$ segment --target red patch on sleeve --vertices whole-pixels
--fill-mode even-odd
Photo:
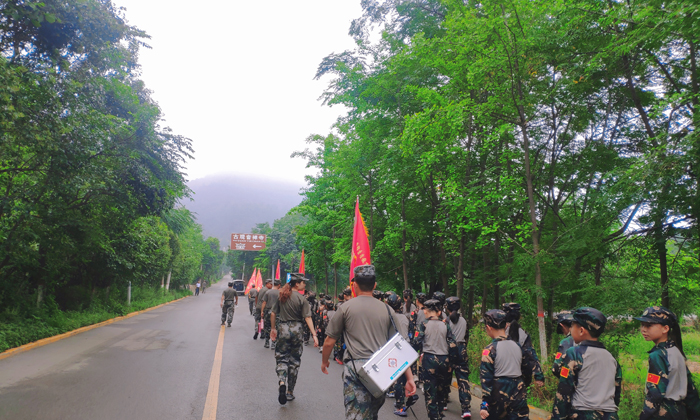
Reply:
[[[488,356],[490,352],[488,349],[484,349],[482,353],[482,356]]]
[[[555,358],[557,360],[559,360],[561,358],[562,354],[559,352],[557,352]]]
[[[560,374],[560,376],[564,378],[568,378],[570,371],[570,369],[566,368],[562,368]]]
[[[418,337],[419,333],[417,330],[415,333],[415,337]]]
[[[411,312],[411,315],[414,315],[415,313],[416,312]]]
[[[660,376],[658,375],[653,374],[649,373],[647,377],[647,382],[649,382],[653,384],[658,385],[658,384],[660,380]]]

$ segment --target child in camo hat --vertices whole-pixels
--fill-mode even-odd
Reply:
[[[604,330],[607,318],[596,308],[584,307],[575,310],[572,315],[571,335],[577,345],[568,349],[562,358],[558,389],[555,397],[552,415],[552,420],[574,419],[579,420],[617,420],[620,397],[622,374],[619,364],[605,347],[598,339]]]
[[[562,358],[568,349],[575,345],[574,341],[570,333],[573,317],[571,311],[566,310],[559,313],[557,317],[557,327],[556,329],[557,333],[565,335],[566,337],[560,341],[552,368],[552,372],[557,379],[560,374]]]
[[[675,420],[696,419],[700,418],[700,399],[693,383],[692,377],[686,365],[686,360],[682,348],[682,341],[679,326],[676,315],[665,307],[654,306],[646,309],[641,316],[634,319],[641,321],[641,332],[645,340],[654,342],[655,346],[649,351],[649,365],[646,386],[646,396],[640,420],[664,419]]]

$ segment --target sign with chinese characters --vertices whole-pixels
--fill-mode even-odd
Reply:
[[[247,251],[260,251],[266,249],[266,235],[262,234],[250,234],[233,233],[231,236],[231,243],[230,250]]]

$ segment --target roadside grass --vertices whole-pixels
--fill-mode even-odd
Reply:
[[[34,311],[28,314],[20,314],[10,309],[6,309],[0,315],[0,353],[12,348],[18,347],[28,343],[101,322],[133,312],[142,310],[192,294],[189,290],[171,290],[165,293],[159,288],[132,287],[132,302],[130,307],[124,303],[111,299],[104,302],[96,301],[89,307],[81,311],[61,311],[53,301],[46,301],[42,309]]]
[[[620,420],[630,420],[637,419],[644,403],[646,378],[648,365],[648,351],[653,347],[653,343],[645,341],[634,324],[618,325],[614,331],[608,332],[602,337],[608,349],[616,357],[622,368],[623,379],[620,404],[618,414]],[[548,360],[541,364],[545,379],[545,386],[541,388],[530,386],[528,394],[528,404],[546,411],[551,412],[554,398],[558,385],[558,379],[551,373],[551,369],[556,351],[556,346],[562,337],[558,335],[557,342],[550,351]],[[481,360],[481,351],[491,340],[485,333],[482,325],[476,325],[470,332],[470,338],[468,348],[470,369],[470,382],[480,384],[479,368]],[[700,362],[700,333],[696,329],[683,327],[683,341],[684,351],[688,358],[689,364]],[[696,388],[700,388],[700,372],[693,372]]]

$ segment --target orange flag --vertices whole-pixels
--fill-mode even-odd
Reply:
[[[252,288],[256,287],[256,284],[255,269],[254,272],[249,281],[246,287],[245,291],[245,295],[247,295]]]
[[[260,269],[257,270],[256,285],[258,289],[262,289],[263,285],[263,283]]]
[[[276,280],[280,280],[280,261],[278,258],[278,261],[276,271],[275,278]]]
[[[255,269],[253,269],[253,274],[254,275],[250,276],[250,280],[248,280],[248,284],[245,288],[245,294],[247,295],[253,287],[255,287]]]
[[[303,274],[305,274],[305,259],[304,250],[302,250],[300,266],[299,267],[298,273]]]
[[[371,264],[370,249],[367,230],[359,208],[359,197],[356,202],[354,227],[352,245],[350,267],[350,282],[354,277],[354,268],[361,265],[367,265]]]

